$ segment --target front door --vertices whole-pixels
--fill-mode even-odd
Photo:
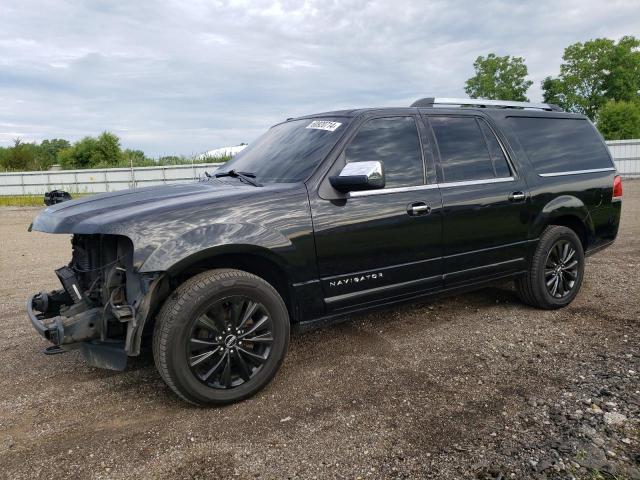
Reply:
[[[336,161],[343,166],[346,162],[365,161],[382,161],[385,171],[386,185],[384,189],[350,193],[344,198],[329,200],[316,196],[310,198],[314,229],[318,264],[326,307],[329,312],[345,310],[355,306],[378,304],[394,299],[408,297],[440,287],[442,283],[441,238],[442,211],[440,193],[436,185],[426,185],[424,154],[415,117],[409,115],[367,119]]]
[[[446,288],[459,284],[504,275],[525,269],[529,243],[527,239],[529,226],[529,191],[523,178],[509,160],[505,149],[490,126],[483,118],[470,115],[448,116],[436,115],[428,117],[435,139],[436,150],[439,154],[439,181],[443,204],[443,250]]]

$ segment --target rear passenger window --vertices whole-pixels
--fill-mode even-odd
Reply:
[[[474,180],[490,179],[495,177],[494,168],[483,133],[480,129],[478,123],[474,117],[428,117],[435,135],[440,156],[442,170],[445,182],[465,181]]]
[[[554,173],[612,167],[611,161],[607,150],[597,132],[586,119],[569,119],[542,117],[510,117],[509,120],[521,144],[534,167],[537,173]]]
[[[346,162],[375,161],[381,161],[384,167],[386,180],[386,188],[421,185],[424,183],[423,163],[419,138],[415,121],[413,117],[390,117],[373,119],[364,124],[343,153]]]
[[[512,175],[504,152],[490,127],[483,120],[478,120],[486,140],[489,151],[493,164],[496,177],[508,177]]]

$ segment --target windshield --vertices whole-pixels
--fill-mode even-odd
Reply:
[[[230,161],[218,169],[216,173],[232,171],[254,173],[257,181],[261,183],[287,183],[303,181],[312,173],[315,168],[326,156],[345,130],[350,119],[346,117],[324,117],[290,121],[274,126],[239,153]]]

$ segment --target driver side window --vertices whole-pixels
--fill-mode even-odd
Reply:
[[[384,167],[386,180],[385,188],[390,188],[422,185],[424,176],[423,162],[417,128],[413,117],[388,117],[370,120],[362,125],[354,138],[342,153],[345,162],[381,161]]]

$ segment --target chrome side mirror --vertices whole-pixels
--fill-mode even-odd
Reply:
[[[385,176],[382,162],[378,161],[365,161],[361,162],[355,162],[347,163],[342,170],[339,175],[330,177],[329,179],[332,186],[338,191],[343,192],[367,190],[384,188],[385,184]]]

